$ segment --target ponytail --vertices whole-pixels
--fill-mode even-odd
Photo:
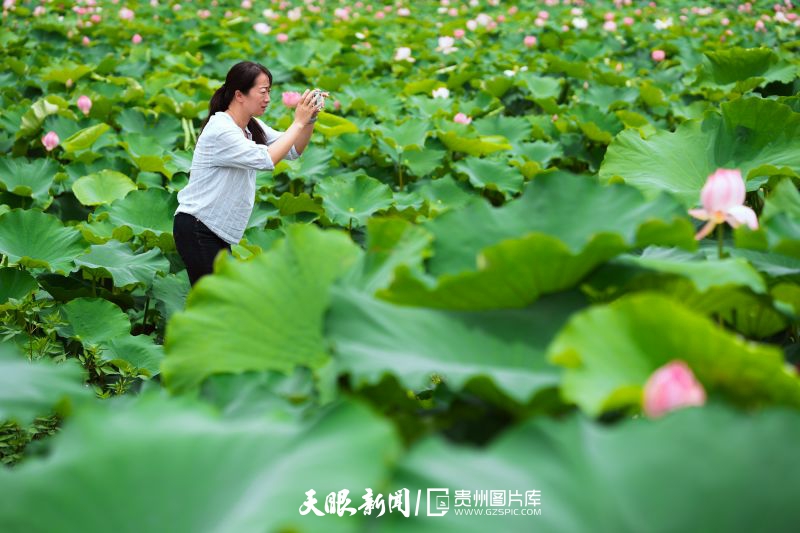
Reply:
[[[211,117],[217,112],[227,110],[234,94],[227,94],[227,84],[224,83],[220,88],[216,90],[209,103],[209,114],[202,123],[200,127],[201,132]]]

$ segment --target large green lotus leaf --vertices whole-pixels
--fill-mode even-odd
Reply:
[[[415,497],[421,490],[419,517],[389,517],[384,530],[396,533],[456,531],[463,533],[553,531],[596,532],[646,531],[654,533],[685,531],[793,531],[800,514],[791,497],[800,489],[800,469],[793,444],[800,436],[800,415],[775,408],[747,415],[716,404],[701,408],[682,409],[658,420],[640,419],[626,421],[609,427],[575,416],[564,419],[533,418],[506,432],[484,449],[450,444],[437,437],[420,442],[401,460],[391,486],[406,487]],[[448,489],[449,509],[443,517],[427,517],[427,492],[434,488]],[[507,500],[492,508],[485,499],[479,504],[475,493],[492,493]],[[488,510],[517,512],[539,508],[541,516],[488,514]],[[526,491],[538,491],[539,506],[526,505]],[[741,494],[747,494],[747,505],[731,504],[741,500]],[[465,516],[470,509],[481,511],[480,516]],[[433,504],[437,492],[430,493]]]
[[[454,170],[467,176],[471,185],[478,189],[492,189],[502,192],[508,199],[512,194],[520,192],[525,178],[518,169],[510,166],[507,162],[485,158],[469,157],[452,165]]]
[[[401,115],[400,110],[401,103],[394,88],[390,89],[367,83],[346,83],[337,94],[337,98],[342,104],[342,109],[346,111],[357,111],[364,115],[370,116],[377,115],[393,121]]]
[[[334,176],[329,177],[315,185],[315,193],[322,197],[323,204],[326,214],[331,221],[342,226],[348,226],[354,222],[359,226],[364,225],[369,216],[378,211],[388,208],[392,204],[393,196],[391,189],[385,184],[374,178],[362,174],[354,177]]]
[[[34,209],[29,210],[13,209],[0,216],[0,252],[8,257],[9,263],[15,263],[31,268],[43,267],[53,272],[67,274],[75,269],[73,262],[74,257],[84,252],[86,243],[80,233],[72,227],[65,227],[57,217]]]
[[[737,248],[753,248],[757,250],[772,252],[768,256],[775,256],[778,262],[787,261],[779,258],[800,258],[800,194],[791,179],[784,179],[777,184],[766,198],[760,219],[760,227],[757,231],[741,228],[736,230],[735,235]]]
[[[407,149],[411,147],[422,148],[425,143],[425,139],[430,129],[430,123],[424,120],[411,119],[401,124],[395,124],[381,125],[378,129],[389,144],[394,147],[402,149]]]
[[[346,133],[332,140],[329,145],[333,150],[335,157],[339,160],[346,163],[350,162],[369,150],[372,145],[372,137],[366,133],[362,132],[360,133]]]
[[[276,58],[281,65],[290,70],[307,65],[314,54],[314,49],[303,41],[299,40],[287,44],[281,51]]]
[[[170,178],[178,168],[171,164],[171,156],[165,153],[165,149],[160,140],[148,133],[127,132],[121,135],[121,144],[128,154],[131,160],[141,171],[152,172],[159,172]]]
[[[534,100],[546,100],[550,99],[555,100],[561,92],[561,86],[563,82],[561,79],[553,77],[544,77],[528,72],[518,74],[519,84],[527,88]]]
[[[191,288],[186,270],[182,270],[175,274],[169,274],[165,276],[156,276],[153,282],[152,293],[156,301],[156,307],[165,321],[169,321],[173,314],[184,309],[186,298]]]
[[[181,121],[173,115],[165,114],[160,115],[157,120],[152,116],[145,117],[139,110],[129,108],[124,110],[115,118],[120,127],[121,131],[128,133],[144,134],[154,140],[166,150],[171,150],[174,148],[175,140],[182,132]],[[160,154],[156,149],[154,152]]]
[[[126,175],[113,170],[102,170],[102,171],[81,177],[73,183],[72,189],[74,194],[81,204],[88,206],[93,206],[112,203],[116,200],[124,198],[129,193],[137,189],[136,184]]]
[[[101,344],[100,358],[113,363],[131,372],[135,370],[142,371],[151,376],[157,374],[164,356],[162,346],[154,343],[153,339],[145,335],[134,336],[130,335],[124,335],[109,339]]]
[[[739,168],[748,183],[748,189],[753,190],[762,182],[753,178],[774,175],[787,175],[800,176],[800,115],[787,106],[774,101],[756,98],[739,99],[722,104],[722,114],[708,113],[703,120],[689,120],[680,125],[675,132],[660,131],[644,139],[634,130],[622,131],[614,140],[609,147],[600,169],[600,179],[609,180],[617,176],[651,196],[665,190],[674,193],[688,206],[699,204],[700,192],[708,176],[718,168]]]
[[[130,228],[136,236],[147,231],[159,235],[163,233],[171,234],[173,229],[174,213],[178,206],[177,197],[163,189],[152,188],[145,190],[137,190],[133,191],[123,198],[115,201],[108,206],[99,207],[95,213],[108,213],[108,220],[117,226],[124,226]]]
[[[761,216],[761,221],[767,221],[777,215],[783,213],[790,215],[793,219],[800,219],[800,192],[794,184],[791,179],[784,179],[777,183],[765,200]]]
[[[98,344],[116,337],[130,333],[131,327],[129,317],[115,304],[102,298],[80,297],[69,301],[61,307],[61,312],[67,324],[59,328],[59,332],[62,336],[75,338],[86,344]]]
[[[581,251],[574,253],[558,239],[541,233],[531,233],[522,238],[506,240],[481,250],[477,258],[478,270],[449,274],[442,274],[435,283],[406,268],[398,268],[391,286],[377,293],[380,298],[400,304],[442,309],[465,310],[484,310],[525,307],[538,299],[540,295],[570,289],[600,264],[630,248],[619,235],[601,234],[594,237]]]
[[[315,131],[319,131],[327,137],[337,137],[349,133],[357,133],[360,129],[352,122],[343,117],[330,113],[322,112],[319,113],[317,122],[315,124]]]
[[[287,228],[287,237],[273,245],[271,249],[242,264],[221,253],[215,265],[215,273],[200,280],[189,294],[185,311],[174,315],[167,326],[165,342],[166,357],[161,369],[165,382],[173,390],[191,389],[211,374],[270,369],[289,372],[298,364],[314,367],[321,366],[329,359],[322,333],[323,315],[328,306],[330,285],[352,267],[360,255],[360,250],[345,233],[333,230],[323,231],[313,225],[292,225]]]
[[[526,185],[521,196],[496,209],[483,200],[475,200],[468,205],[441,215],[425,225],[434,236],[434,255],[430,262],[431,274],[456,273],[477,268],[476,259],[482,249],[510,238],[519,238],[535,231],[559,239],[575,254],[580,253],[587,244],[599,234],[617,235],[631,247],[660,242],[690,248],[695,246],[693,227],[681,206],[671,198],[663,195],[652,201],[646,201],[641,193],[633,187],[618,184],[604,186],[589,178],[556,173],[541,175]]]
[[[90,148],[100,137],[110,129],[109,124],[101,123],[80,130],[78,131],[62,142],[62,146],[67,153],[76,152]]]
[[[71,61],[59,61],[54,63],[40,71],[39,76],[43,81],[55,81],[61,83],[65,83],[69,80],[76,81],[90,72],[95,69],[87,65],[75,63]]]
[[[65,113],[69,111],[70,103],[60,96],[51,94],[38,100],[26,111],[18,125],[19,129],[16,132],[16,138],[24,137],[38,132],[47,117],[60,112]]]
[[[602,109],[612,109],[625,108],[634,103],[637,97],[637,92],[636,88],[630,87],[616,87],[599,84],[592,84],[588,90],[584,90],[580,97],[582,101]]]
[[[738,82],[747,80],[751,78],[759,78],[759,85],[777,81],[784,83],[790,83],[796,78],[798,73],[797,66],[781,60],[775,52],[768,48],[754,48],[746,49],[738,47],[732,47],[721,50],[705,52],[706,60],[697,79],[701,86],[718,86],[729,90]]]
[[[791,311],[775,301],[765,290],[763,281],[752,275],[752,266],[742,266],[741,259],[718,261],[686,261],[673,257],[648,258],[642,263],[625,256],[620,256],[600,268],[582,287],[585,291],[600,297],[605,301],[610,301],[626,293],[645,291],[652,291],[668,295],[688,308],[723,322],[736,331],[750,338],[765,338],[784,330],[794,317]]]
[[[407,166],[413,175],[420,177],[428,176],[436,170],[442,167],[447,152],[443,150],[430,149],[426,148],[422,150],[411,150],[403,152],[402,157],[402,163]]]
[[[448,174],[447,176],[429,181],[422,181],[414,184],[415,190],[428,202],[429,208],[432,212],[439,212],[459,208],[470,202],[475,196],[466,190],[466,186],[462,186]]]
[[[708,260],[700,259],[693,255],[679,250],[653,247],[648,249],[640,256],[627,255],[616,259],[619,263],[637,266],[642,268],[664,273],[678,275],[689,279],[698,290],[703,292],[715,287],[735,286],[746,287],[757,293],[766,293],[766,283],[753,266],[744,258],[737,258]]]
[[[515,155],[519,155],[529,161],[538,163],[542,168],[547,166],[552,159],[563,156],[563,147],[559,144],[554,142],[536,141],[529,143],[520,143],[518,148],[515,152]]]
[[[293,215],[299,213],[309,213],[324,214],[324,209],[321,203],[321,198],[317,197],[312,197],[307,193],[302,193],[296,196],[288,192],[284,192],[279,198],[273,197],[268,198],[268,201],[278,208],[280,215]]]
[[[734,257],[746,259],[751,265],[761,272],[772,277],[793,276],[800,275],[800,259],[773,252],[768,252],[738,248],[734,248],[725,251]]]
[[[589,140],[607,144],[611,142],[613,138],[623,127],[621,121],[614,115],[593,105],[583,103],[573,106],[570,110],[570,115],[576,119],[578,125]]]
[[[84,386],[84,371],[77,361],[71,359],[59,364],[54,363],[48,359],[30,361],[18,352],[17,347],[7,342],[0,342],[0,421],[12,420],[23,426],[29,424],[35,417],[49,414],[54,408],[63,413],[70,408],[73,402],[82,402],[92,397],[91,391]]]
[[[23,298],[34,290],[38,288],[37,280],[27,271],[15,268],[10,268],[0,267],[0,308],[9,301],[10,298],[19,299]]]
[[[400,453],[400,443],[391,424],[360,404],[340,404],[307,421],[296,421],[280,413],[251,417],[224,417],[205,406],[153,394],[77,412],[53,441],[53,452],[44,460],[30,460],[11,470],[0,471],[0,488],[5,496],[0,503],[0,526],[5,531],[50,532],[64,528],[64,524],[80,525],[81,532],[107,532],[110,519],[121,532],[157,531],[166,527],[173,533],[187,533],[219,528],[228,531],[351,532],[366,520],[360,511],[357,516],[302,515],[299,511],[309,490],[315,490],[316,508],[324,513],[327,494],[349,489],[350,507],[358,507],[367,486],[377,490],[385,483]],[[103,512],[86,513],[86,499]],[[109,491],[109,472],[113,472],[117,488]]]
[[[25,158],[17,158],[5,157],[0,160],[0,187],[18,196],[31,197],[41,204],[48,205],[52,199],[50,193],[50,188],[53,184],[55,176],[59,169],[58,165],[53,159],[45,158],[35,159],[30,161]]]
[[[282,160],[276,165],[275,174],[285,171],[291,180],[299,179],[308,184],[319,182],[329,175],[330,171],[330,162],[333,156],[330,150],[318,147],[309,147],[298,160]]]
[[[367,222],[367,233],[366,252],[358,263],[346,276],[346,284],[357,287],[371,294],[390,283],[398,266],[406,265],[418,272],[423,272],[423,260],[429,256],[432,237],[425,229],[400,218],[370,218]]]
[[[498,151],[511,150],[512,146],[505,137],[499,136],[482,136],[478,138],[473,138],[464,136],[454,131],[447,131],[439,134],[439,138],[444,145],[450,150],[456,152],[463,152],[473,156],[478,156],[487,155]]]
[[[518,146],[523,141],[529,138],[532,127],[529,121],[522,117],[514,117],[499,115],[492,115],[494,116],[481,118],[473,121],[472,125],[480,135],[486,135],[490,136],[497,135],[505,137],[513,144]]]
[[[89,252],[84,255],[75,258],[75,264],[89,271],[111,276],[115,286],[122,287],[137,283],[141,283],[149,287],[158,272],[169,273],[169,261],[157,248],[138,254],[134,253],[127,244],[115,240],[111,240],[101,245],[92,245]]]
[[[576,314],[561,331],[549,349],[550,360],[568,367],[562,385],[563,396],[593,416],[608,410],[640,404],[643,385],[654,370],[674,359],[685,361],[712,397],[717,394],[735,403],[745,405],[777,404],[800,407],[800,380],[794,371],[784,363],[782,352],[777,347],[751,343],[721,328],[708,318],[688,309],[676,301],[660,295],[641,293],[626,296],[608,305],[594,308]]]
[[[460,390],[473,380],[488,377],[506,395],[520,403],[527,403],[539,390],[558,385],[560,370],[544,359],[546,347],[571,314],[583,305],[582,299],[570,296],[541,302],[537,306],[518,310],[499,310],[487,312],[451,312],[398,306],[378,300],[367,294],[353,289],[334,288],[331,306],[326,324],[327,337],[332,343],[338,367],[351,375],[357,384],[376,384],[386,374],[392,374],[408,388],[419,390],[429,386],[434,373],[453,389]]]

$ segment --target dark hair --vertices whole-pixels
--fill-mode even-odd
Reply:
[[[209,114],[201,125],[201,132],[210,118],[217,112],[227,110],[232,100],[236,90],[246,93],[255,85],[255,80],[262,72],[268,76],[271,87],[273,78],[271,72],[264,66],[255,62],[245,61],[236,64],[228,71],[225,82],[214,94],[209,103]],[[266,134],[254,118],[250,118],[247,126],[251,133],[254,142],[266,145]]]

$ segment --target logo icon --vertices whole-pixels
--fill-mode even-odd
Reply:
[[[427,516],[444,516],[448,511],[450,507],[449,496],[449,488],[427,488]],[[433,505],[432,502],[432,495],[433,497]]]

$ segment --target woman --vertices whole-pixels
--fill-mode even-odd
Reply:
[[[297,159],[307,146],[319,111],[325,105],[315,106],[313,91],[305,90],[296,109],[293,124],[284,132],[275,131],[256,117],[262,115],[270,101],[272,75],[266,67],[253,62],[240,62],[231,68],[224,83],[210,99],[209,115],[202,124],[191,165],[189,183],[177,194],[179,205],[175,212],[173,234],[178,252],[186,266],[190,282],[193,287],[200,277],[213,271],[213,263],[218,251],[225,249],[230,253],[231,245],[239,242],[245,230],[254,205],[256,170],[272,170],[281,159]]]

